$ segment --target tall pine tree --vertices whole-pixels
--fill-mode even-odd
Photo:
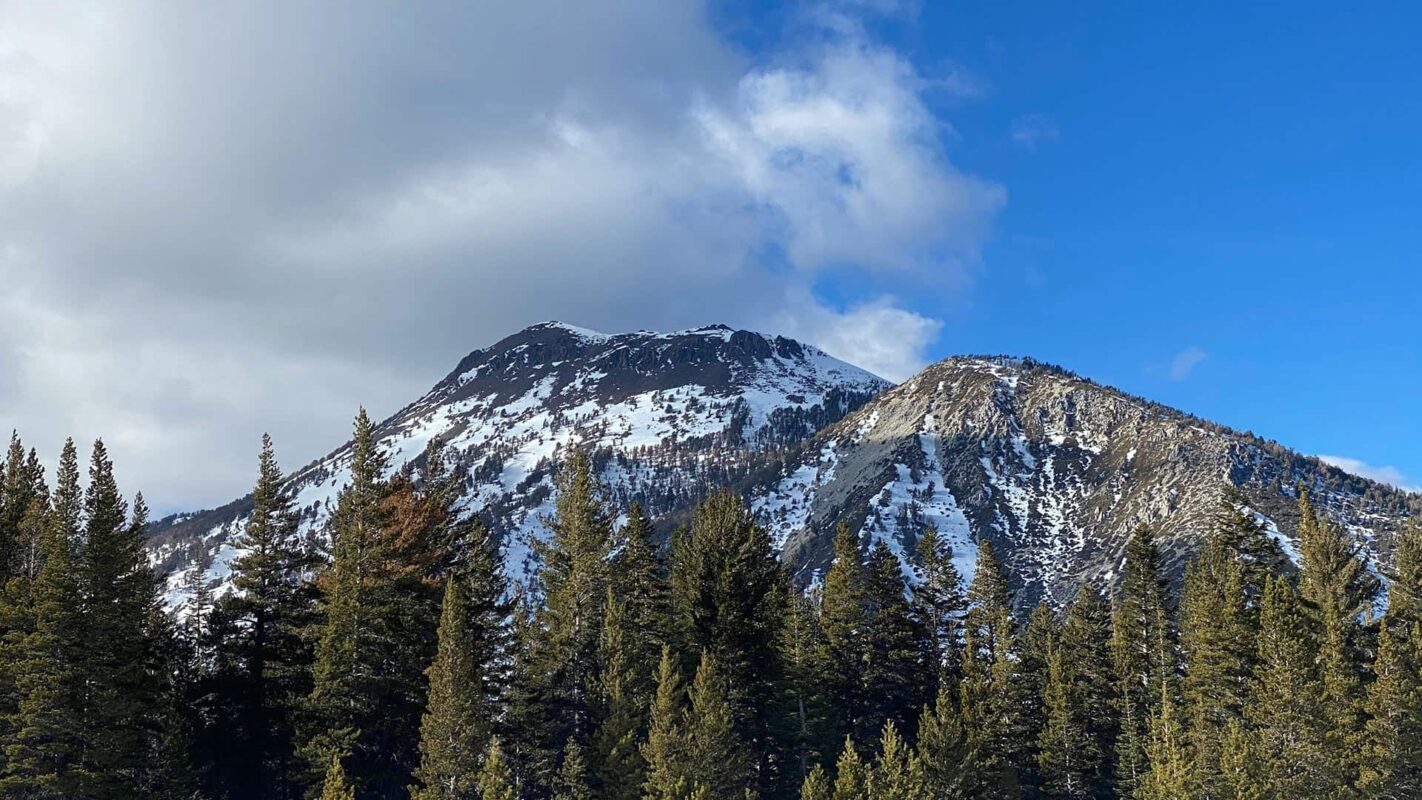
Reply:
[[[1022,764],[1028,732],[1023,728],[1022,713],[1026,700],[1016,652],[1016,636],[1008,578],[988,539],[981,540],[974,575],[968,591],[969,608],[964,621],[965,644],[959,706],[962,724],[967,736],[967,750],[963,763],[963,790],[967,797],[1012,799],[1020,796]]]
[[[314,598],[306,579],[317,564],[298,535],[299,519],[282,487],[283,479],[270,437],[264,434],[258,462],[258,477],[252,493],[252,511],[235,545],[240,555],[231,562],[233,592],[221,599],[217,613],[229,632],[216,642],[215,663],[232,667],[228,685],[217,687],[231,707],[218,725],[227,729],[231,738],[223,745],[222,761],[231,767],[219,773],[232,796],[292,800],[301,794],[294,722],[303,700],[309,693],[310,648],[304,633],[314,623]]]
[[[1143,526],[1135,531],[1128,542],[1118,597],[1113,609],[1111,650],[1120,728],[1116,750],[1116,787],[1121,796],[1132,796],[1148,768],[1146,747],[1149,737],[1150,719],[1160,698],[1170,691],[1166,685],[1176,679],[1177,659],[1159,553],[1150,529]]]
[[[1358,786],[1366,796],[1384,798],[1422,797],[1422,685],[1405,641],[1393,633],[1393,620],[1385,618],[1380,629],[1374,670],[1376,677],[1368,689],[1366,707],[1367,714],[1361,758],[1362,770]]]
[[[1362,734],[1364,697],[1362,678],[1364,665],[1362,616],[1372,612],[1372,605],[1379,588],[1360,553],[1360,549],[1339,527],[1315,510],[1306,492],[1300,492],[1299,593],[1316,627],[1328,724],[1329,748],[1325,755],[1349,783],[1355,780],[1359,766],[1356,755]]]
[[[16,679],[18,706],[12,733],[5,745],[6,766],[0,789],[20,797],[55,798],[74,796],[84,790],[91,778],[81,760],[86,734],[83,717],[85,677],[79,663],[86,642],[79,596],[79,568],[77,550],[81,530],[82,502],[77,451],[72,440],[66,440],[60,457],[52,501],[41,541],[42,563],[33,588],[35,627],[23,640]]]
[[[1258,768],[1257,782],[1270,797],[1332,797],[1347,786],[1347,777],[1331,750],[1330,721],[1318,657],[1318,638],[1293,586],[1281,577],[1266,583],[1258,642],[1258,665],[1246,716],[1253,728]]]
[[[795,767],[777,760],[791,747],[779,738],[785,713],[781,691],[784,674],[778,646],[790,589],[769,537],[740,497],[730,492],[718,492],[700,504],[695,511],[690,530],[677,540],[673,553],[671,584],[677,631],[687,654],[711,655],[728,689],[734,733],[750,752],[758,790],[769,793],[783,771]]]
[[[462,581],[453,576],[447,580],[438,634],[438,651],[429,671],[429,694],[420,734],[420,767],[415,771],[416,784],[410,788],[410,800],[454,800],[472,795],[477,787],[481,757],[490,744],[494,714],[484,695],[485,676],[476,647],[475,633],[470,630],[471,618]]]
[[[826,690],[836,717],[837,736],[851,735],[867,712],[863,675],[866,657],[864,642],[868,626],[866,578],[858,538],[843,520],[839,523],[833,543],[833,562],[824,577],[821,589],[820,616],[827,662],[830,668]]]

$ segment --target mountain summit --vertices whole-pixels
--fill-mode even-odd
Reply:
[[[429,440],[438,437],[467,475],[463,508],[484,518],[505,537],[509,571],[517,581],[535,570],[528,543],[542,532],[541,517],[552,511],[555,470],[571,446],[592,452],[612,500],[622,505],[636,497],[654,515],[677,511],[718,486],[734,484],[762,465],[767,452],[784,450],[859,407],[891,384],[799,341],[716,325],[671,333],[640,332],[609,335],[557,322],[537,324],[469,355],[426,394],[376,426],[377,439],[393,470],[420,463]],[[225,584],[234,539],[246,517],[250,500],[244,498],[215,510],[170,517],[154,525],[149,548],[156,565],[170,571],[170,600],[178,600],[196,580]],[[308,530],[319,534],[348,475],[349,443],[290,475],[287,484]]]
[[[899,553],[911,577],[918,532],[931,523],[952,543],[960,571],[971,574],[977,542],[988,538],[1010,565],[1020,604],[1063,603],[1084,583],[1109,586],[1118,574],[1128,533],[1143,523],[1156,530],[1174,575],[1207,534],[1211,519],[1226,499],[1255,515],[1291,555],[1299,486],[1385,564],[1394,532],[1404,519],[1422,513],[1422,497],[1356,477],[1278,445],[1121,392],[1032,359],[957,356],[934,364],[898,387],[796,340],[715,326],[664,334],[644,332],[610,335],[549,321],[470,354],[426,394],[377,426],[376,434],[394,470],[419,463],[428,442],[437,436],[467,474],[462,504],[504,536],[508,570],[515,581],[528,581],[538,569],[530,547],[554,501],[556,467],[572,446],[588,449],[611,502],[622,509],[635,498],[655,517],[674,519],[712,489],[728,485],[746,494],[801,583],[811,583],[829,563],[834,526],[844,518],[867,540],[882,540]],[[223,588],[249,499],[214,510],[171,517],[156,524],[149,542],[153,562],[170,571],[170,602],[178,602],[201,581]],[[349,443],[287,478],[307,530],[319,536],[348,473]]]

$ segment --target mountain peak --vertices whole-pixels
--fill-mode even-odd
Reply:
[[[713,488],[731,487],[744,492],[799,579],[810,583],[829,564],[834,527],[844,520],[867,542],[883,542],[900,556],[906,576],[913,579],[917,537],[927,524],[937,528],[962,575],[971,577],[977,544],[991,541],[1011,569],[1020,604],[1067,602],[1081,585],[1108,588],[1117,578],[1125,542],[1139,524],[1154,528],[1173,576],[1204,538],[1225,499],[1259,520],[1286,555],[1293,553],[1298,485],[1310,490],[1317,505],[1350,531],[1359,544],[1386,564],[1399,521],[1422,512],[1422,495],[1410,495],[1345,473],[1280,446],[1098,384],[1054,365],[1015,355],[964,355],[943,359],[897,387],[796,340],[717,325],[663,333],[646,331],[606,334],[552,320],[531,326],[469,355],[429,392],[375,427],[393,470],[419,464],[428,442],[437,438],[466,475],[461,510],[478,515],[503,537],[511,579],[530,582],[539,566],[532,553],[555,501],[558,467],[571,448],[588,450],[614,510],[638,499],[652,516],[674,521]],[[177,516],[156,524],[149,546],[156,567],[172,569],[170,601],[179,602],[193,579],[226,587],[234,540],[251,505],[244,498],[217,510]],[[291,475],[283,488],[293,496],[307,531],[319,537],[348,474],[350,443]]]
[[[423,396],[376,426],[377,443],[388,455],[392,470],[419,464],[428,443],[437,438],[469,476],[462,508],[479,515],[505,537],[512,578],[522,580],[535,568],[531,542],[543,533],[541,519],[552,511],[558,465],[572,447],[588,450],[599,463],[611,497],[638,498],[651,514],[677,512],[688,500],[760,468],[762,451],[789,448],[864,404],[890,385],[884,380],[795,340],[715,325],[667,333],[641,331],[609,335],[554,320],[533,325],[464,357],[457,367]],[[216,511],[175,518],[156,525],[152,546],[157,563],[176,569],[169,586],[176,600],[194,574],[221,583],[234,552],[230,545],[249,507],[240,499]],[[294,474],[286,481],[308,530],[319,534],[348,475],[349,442]]]

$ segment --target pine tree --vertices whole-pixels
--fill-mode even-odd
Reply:
[[[1267,773],[1261,766],[1256,737],[1237,719],[1227,724],[1224,738],[1220,748],[1221,754],[1219,761],[1219,792],[1217,796],[1225,800],[1264,800],[1269,797]]]
[[[514,783],[513,775],[506,762],[499,739],[496,737],[490,740],[478,780],[479,796],[480,800],[519,800],[517,789]]]
[[[201,796],[200,785],[201,771],[197,751],[201,721],[199,710],[192,703],[199,667],[192,642],[178,622],[168,612],[161,599],[156,595],[149,607],[148,636],[150,646],[146,668],[159,679],[159,705],[155,717],[150,769],[141,787],[143,797],[155,800],[190,800]]]
[[[333,562],[324,577],[324,621],[316,647],[313,670],[314,684],[310,700],[314,732],[303,750],[313,769],[332,769],[331,764],[356,746],[362,723],[373,702],[375,691],[373,624],[370,593],[380,549],[383,522],[380,504],[385,488],[382,477],[386,461],[375,445],[372,425],[362,407],[356,419],[349,483],[340,491],[336,509],[328,524]],[[364,753],[356,760],[365,761]]]
[[[80,607],[76,602],[79,590],[76,548],[80,533],[82,506],[77,451],[72,440],[66,440],[60,459],[52,501],[41,543],[42,563],[33,588],[35,616],[34,630],[24,638],[16,682],[19,698],[13,736],[5,744],[6,767],[0,790],[23,797],[52,798],[74,796],[87,784],[89,776],[79,758],[87,735],[82,718],[84,677],[79,665],[82,649],[86,646]]]
[[[1152,712],[1147,747],[1147,770],[1134,795],[1137,800],[1176,800],[1194,796],[1194,788],[1191,777],[1194,771],[1191,765],[1184,729],[1179,719],[1176,700],[1170,695],[1169,683],[1162,686],[1165,693]]]
[[[648,742],[642,748],[648,767],[646,790],[648,795],[667,796],[676,779],[683,754],[683,740],[682,719],[684,712],[685,690],[681,673],[669,647],[664,647],[659,665],[656,694],[650,717]]]
[[[866,657],[863,666],[863,695],[867,700],[861,735],[867,739],[883,730],[885,725],[892,722],[896,727],[909,724],[923,703],[922,686],[932,680],[921,672],[925,635],[913,616],[906,596],[901,561],[882,540],[871,551],[865,589],[867,618],[864,639]]]
[[[639,504],[634,502],[629,510],[627,521],[617,533],[617,552],[613,558],[602,632],[599,641],[598,727],[593,742],[598,787],[604,798],[638,799],[645,776],[645,764],[640,750],[655,689],[658,653],[667,639],[668,601],[665,571],[659,555],[654,529]]]
[[[1414,625],[1422,625],[1422,527],[1414,520],[1410,520],[1396,538],[1393,559],[1393,568],[1388,577],[1388,616],[1402,629],[1393,632],[1406,637]]]
[[[932,525],[925,528],[918,541],[919,580],[913,588],[913,607],[929,644],[926,653],[929,674],[933,678],[928,695],[932,697],[940,686],[955,684],[961,673],[961,616],[967,607],[962,578],[954,563],[952,550],[941,538]]]
[[[147,513],[140,494],[136,497],[132,519],[115,483],[112,464],[101,441],[95,441],[84,500],[85,532],[79,563],[80,567],[84,646],[78,667],[85,678],[83,725],[86,733],[83,761],[98,780],[91,791],[101,797],[139,797],[139,790],[152,766],[150,732],[155,725],[161,702],[159,678],[148,668],[146,657],[150,645],[149,610],[157,588],[142,547]]]
[[[619,600],[626,604],[628,664],[634,677],[630,689],[645,713],[655,689],[653,681],[661,647],[668,639],[669,596],[666,571],[657,541],[654,527],[639,503],[633,502],[627,513],[627,521],[617,533],[617,551],[612,560],[612,585]]]
[[[1274,575],[1293,570],[1293,565],[1274,537],[1270,535],[1263,522],[1249,510],[1247,498],[1237,487],[1229,487],[1225,491],[1217,512],[1212,522],[1212,538],[1218,539],[1224,549],[1234,554],[1241,566],[1243,586],[1248,599],[1247,605],[1251,621],[1257,623],[1265,585]]]
[[[837,775],[833,795],[834,800],[860,800],[867,797],[870,774],[869,768],[861,759],[851,737],[846,737],[836,768]]]
[[[775,761],[791,747],[775,738],[787,713],[780,691],[785,673],[777,649],[790,590],[788,578],[780,565],[769,536],[739,495],[719,491],[700,504],[694,512],[690,531],[679,537],[673,551],[671,586],[677,635],[687,654],[711,655],[728,688],[734,731],[750,752],[759,791],[768,792],[781,780],[779,773],[792,766]]]
[[[885,726],[880,741],[880,751],[869,776],[867,796],[872,800],[931,800],[926,790],[921,762],[912,749],[899,734],[893,722],[889,721]]]
[[[258,477],[252,495],[252,508],[245,528],[234,544],[240,555],[231,562],[233,592],[222,599],[218,616],[231,632],[216,641],[215,663],[231,665],[233,674],[219,677],[228,683],[218,689],[228,710],[219,724],[232,732],[232,739],[223,745],[224,760],[230,767],[221,774],[233,795],[286,800],[300,796],[294,722],[303,698],[309,693],[310,649],[303,633],[314,621],[314,598],[304,579],[316,564],[298,537],[298,518],[281,486],[283,478],[269,436],[264,435],[258,462]]]
[[[1108,764],[1117,725],[1112,709],[1112,679],[1109,654],[1109,641],[1111,628],[1109,607],[1097,593],[1088,587],[1082,587],[1067,610],[1059,644],[1064,665],[1070,667],[1068,671],[1079,694],[1086,732],[1092,742],[1083,749],[1100,754],[1095,768],[1095,792],[1099,797],[1108,794],[1109,773]]]
[[[1380,627],[1374,671],[1377,677],[1368,689],[1367,710],[1368,717],[1361,756],[1362,771],[1358,786],[1368,797],[1407,798],[1422,796],[1422,686],[1405,642],[1393,633],[1393,621],[1386,617]]]
[[[857,536],[850,529],[846,522],[840,521],[833,544],[834,561],[824,577],[821,591],[820,616],[826,650],[826,660],[831,666],[827,693],[837,718],[837,731],[841,736],[852,733],[865,713],[863,669],[865,660],[864,637],[868,627],[866,590],[866,580]]]
[[[962,725],[967,735],[967,751],[963,763],[963,791],[968,798],[1015,798],[1020,796],[1020,773],[1026,735],[1021,714],[1025,699],[1015,651],[1016,636],[1008,578],[986,538],[980,544],[974,577],[967,594],[970,606],[964,621],[965,641],[959,706]]]
[[[3,464],[3,482],[0,486],[0,587],[21,573],[21,528],[24,517],[28,512],[33,483],[25,471],[25,451],[17,432],[12,432],[9,448]]]
[[[1092,729],[1092,710],[1086,684],[1077,674],[1078,669],[1090,667],[1069,659],[1064,648],[1052,640],[1048,645],[1047,666],[1048,677],[1044,692],[1045,720],[1038,736],[1037,764],[1043,790],[1051,797],[1072,798],[1090,798],[1095,796],[1099,786],[1103,752],[1098,732]]]
[[[690,708],[686,720],[687,765],[693,784],[705,787],[712,797],[736,797],[749,786],[750,766],[749,753],[735,730],[727,680],[720,667],[716,656],[708,652],[703,654],[689,692]]]
[[[566,743],[561,760],[561,765],[554,786],[553,800],[591,800],[594,796],[592,789],[588,763],[582,746],[575,738]]]
[[[339,756],[333,756],[326,771],[322,786],[321,800],[356,800],[356,789],[348,780]]]
[[[1224,791],[1221,763],[1226,728],[1241,718],[1248,695],[1254,652],[1254,628],[1242,554],[1235,550],[1224,536],[1217,532],[1209,539],[1194,562],[1187,568],[1180,608],[1180,634],[1182,655],[1185,665],[1181,687],[1196,784],[1212,796]]]
[[[812,770],[807,774],[801,789],[800,800],[833,800],[833,785],[823,768],[820,764],[816,764]]]
[[[11,554],[0,566],[0,741],[10,741],[14,734],[20,700],[20,691],[17,684],[25,656],[25,641],[35,630],[34,583],[41,563],[39,550],[48,512],[48,490],[44,482],[43,471],[32,451],[27,456],[17,435],[12,435],[11,445],[3,469],[3,484],[0,488],[0,552],[7,551]]]
[[[1260,781],[1270,797],[1328,797],[1346,785],[1346,776],[1340,773],[1336,761],[1329,756],[1329,719],[1318,661],[1317,636],[1300,603],[1296,589],[1281,577],[1266,584],[1258,643],[1258,666],[1246,717],[1255,730]]]
[[[544,686],[546,742],[541,745],[555,752],[569,739],[588,740],[597,725],[595,695],[598,679],[599,640],[603,629],[602,614],[610,582],[609,562],[613,545],[611,525],[588,456],[577,450],[563,468],[550,540],[537,548],[543,562],[541,579],[545,602],[536,615],[534,669]],[[541,776],[544,782],[553,776]]]
[[[1314,510],[1306,492],[1301,492],[1299,539],[1301,562],[1299,572],[1299,592],[1319,635],[1318,642],[1326,711],[1329,717],[1328,732],[1330,746],[1324,755],[1333,762],[1331,767],[1350,781],[1355,780],[1359,766],[1355,757],[1362,736],[1364,695],[1362,686],[1363,656],[1361,617],[1371,612],[1378,585],[1360,554],[1359,546],[1351,542],[1343,531]]]
[[[378,447],[370,420],[363,410],[357,414],[350,466],[350,480],[340,493],[330,521],[331,565],[320,580],[324,588],[324,620],[316,643],[310,704],[309,734],[302,753],[313,770],[337,755],[346,756],[347,778],[358,793],[392,797],[403,792],[418,763],[419,719],[424,691],[424,672],[435,653],[438,587],[428,581],[429,549],[449,518],[439,507],[445,499],[416,492],[407,479],[384,480],[385,457]]]
[[[1045,700],[1049,679],[1049,657],[1054,638],[1059,638],[1060,624],[1057,613],[1043,599],[1033,609],[1015,644],[1017,656],[1016,671],[1021,693],[1021,704],[1018,723],[1023,736],[1017,765],[1024,793],[1031,796],[1039,792],[1041,781],[1038,769],[1039,761],[1038,745],[1041,733],[1047,725]]]
[[[641,789],[645,779],[645,764],[640,751],[643,720],[646,712],[639,697],[635,696],[639,669],[632,661],[628,641],[630,637],[627,603],[617,600],[609,588],[600,643],[600,663],[601,673],[599,693],[602,720],[593,740],[600,796],[608,800],[635,800],[641,796]]]
[[[669,648],[664,648],[659,666],[656,697],[652,708],[648,740],[642,748],[647,767],[644,795],[648,800],[686,800],[705,787],[697,787],[689,773],[690,746],[687,733],[685,688],[680,670]]]
[[[785,623],[780,635],[779,658],[786,668],[783,684],[784,706],[787,710],[780,738],[791,745],[783,760],[795,767],[786,771],[786,780],[792,783],[808,780],[813,766],[825,763],[834,757],[835,747],[832,713],[825,689],[831,682],[833,671],[812,599],[796,594],[789,599]]]
[[[934,704],[924,709],[919,725],[918,752],[924,775],[925,787],[931,797],[951,800],[969,800],[972,796],[965,780],[973,777],[963,769],[968,756],[968,736],[949,690],[945,687],[940,689]]]
[[[1149,737],[1150,718],[1176,672],[1177,661],[1159,555],[1151,531],[1143,526],[1136,530],[1127,545],[1119,596],[1114,608],[1111,649],[1120,724],[1116,756],[1116,783],[1119,794],[1131,797],[1148,767],[1146,747]]]
[[[410,789],[411,800],[456,800],[472,793],[477,786],[481,756],[489,744],[493,719],[482,692],[484,678],[469,627],[470,617],[461,580],[452,577],[447,582],[440,622],[438,652],[429,671],[429,693],[426,713],[423,718],[420,743],[421,763],[415,774],[417,784]]]

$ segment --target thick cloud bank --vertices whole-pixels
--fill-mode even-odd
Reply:
[[[727,42],[697,3],[615,2],[506,4],[182,3],[0,4],[0,374],[0,420],[51,454],[65,434],[107,439],[129,489],[143,487],[160,509],[220,502],[249,483],[259,433],[271,429],[290,467],[341,439],[357,402],[382,415],[418,394],[467,351],[532,322],[554,317],[606,330],[683,327],[719,321],[799,336],[893,379],[917,368],[940,323],[895,303],[891,284],[907,279],[951,286],[971,266],[1005,194],[1000,187],[955,169],[943,147],[946,125],[925,102],[935,85],[899,54],[865,37],[855,20],[828,9],[805,16],[776,52],[748,55]],[[818,282],[849,270],[868,294],[834,306],[819,301]]]

